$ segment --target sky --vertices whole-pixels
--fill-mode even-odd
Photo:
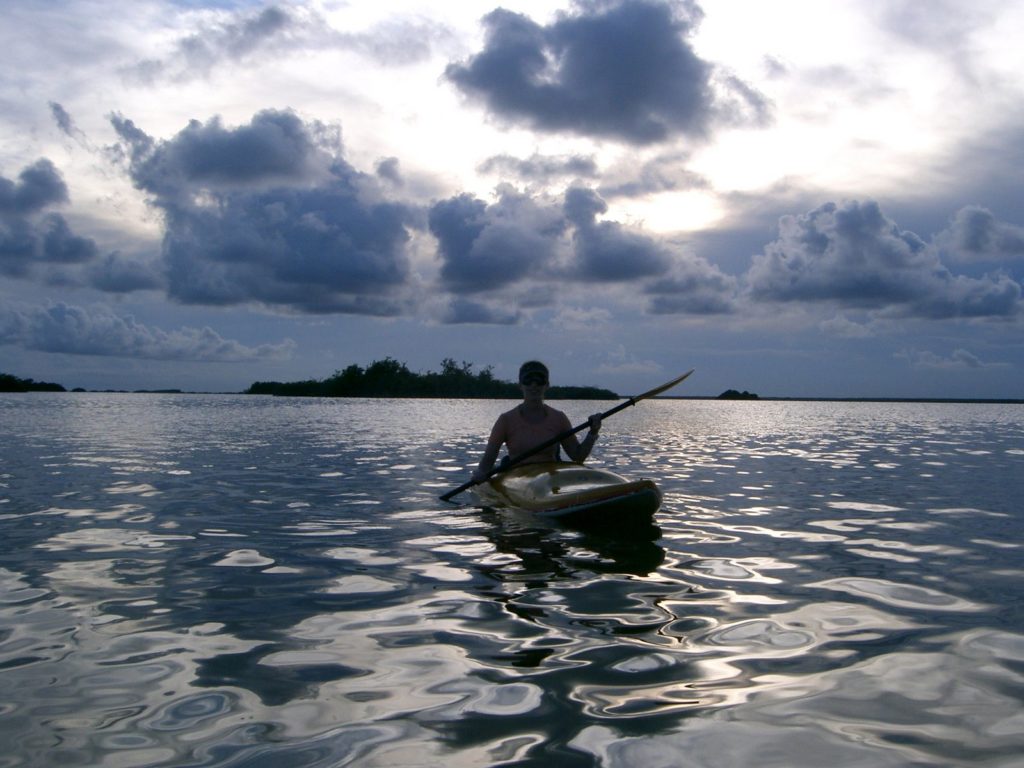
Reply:
[[[554,383],[602,386],[624,395],[640,393],[695,367],[679,395],[715,395],[730,388],[776,397],[1022,398],[1024,392],[1024,5],[1016,0],[683,0],[309,2],[6,0],[0,36],[0,372],[87,389],[243,390],[255,381],[315,379],[390,356],[417,372],[438,371],[447,358],[512,381],[522,360],[547,361]]]

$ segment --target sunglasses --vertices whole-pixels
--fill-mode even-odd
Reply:
[[[521,378],[520,383],[526,385],[544,385],[548,384],[548,380],[543,374],[537,373],[530,373]]]

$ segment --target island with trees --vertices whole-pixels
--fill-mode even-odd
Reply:
[[[331,397],[475,398],[514,399],[522,396],[518,384],[496,379],[490,365],[475,373],[472,364],[447,358],[442,361],[441,372],[415,373],[403,363],[388,357],[363,367],[353,364],[325,379],[288,382],[255,382],[244,393],[285,396]],[[586,386],[551,386],[547,394],[548,399],[619,399],[618,395],[610,390]]]
[[[22,378],[6,373],[0,373],[0,392],[64,392],[67,390],[61,385],[56,383],[44,382],[37,382],[30,378]]]
[[[719,394],[718,399],[735,400],[755,400],[760,399],[758,395],[745,390],[741,392],[734,389],[729,389]]]

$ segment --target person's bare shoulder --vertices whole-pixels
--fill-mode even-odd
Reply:
[[[571,426],[571,423],[566,413],[558,409],[548,406],[553,413],[555,418],[560,422],[567,426]]]

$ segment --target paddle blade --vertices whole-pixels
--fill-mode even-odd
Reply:
[[[691,370],[674,379],[651,390],[643,394],[637,396],[632,400],[637,401],[655,396],[665,391],[674,387],[679,384],[691,375],[695,369]]]

